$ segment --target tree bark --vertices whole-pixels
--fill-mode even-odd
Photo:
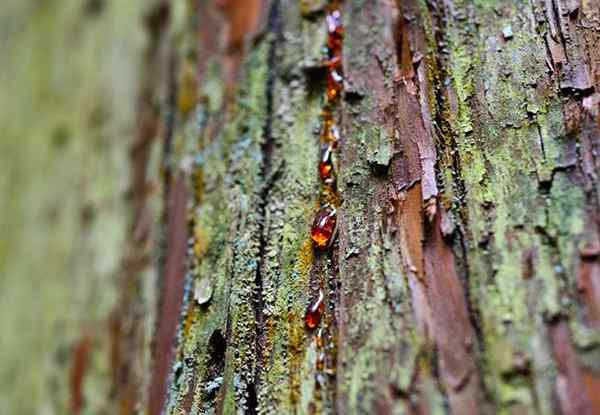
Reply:
[[[118,300],[110,313],[112,374],[110,400],[126,414],[145,407],[148,413],[210,413],[595,414],[600,413],[600,208],[598,188],[600,133],[600,0],[550,0],[512,1],[390,0],[153,1],[145,21],[147,43],[137,109],[137,135],[130,152],[129,237],[117,277]],[[341,136],[333,154],[338,190],[328,201],[337,207],[337,227],[334,242],[325,250],[316,249],[309,233],[324,196],[318,169],[330,72],[326,15],[338,6],[344,25],[342,99],[330,109]],[[163,216],[158,226],[151,221],[151,151],[160,144]],[[305,314],[322,292],[325,309],[315,329],[306,325]],[[150,263],[158,269],[157,298],[140,291],[148,283]],[[156,253],[150,249],[154,231],[162,236]],[[143,358],[152,335],[150,366]],[[155,301],[157,311],[145,315],[142,309]]]
[[[170,162],[174,177],[168,186],[174,194],[183,179],[196,194],[189,203],[191,245],[182,312],[165,408],[168,412],[331,413],[599,413],[598,334],[600,296],[597,273],[599,252],[596,148],[599,140],[597,87],[599,81],[598,2],[440,2],[345,1],[341,8],[345,29],[343,45],[344,94],[336,113],[342,129],[336,159],[339,193],[338,236],[329,253],[315,253],[308,236],[319,193],[318,165],[320,116],[326,90],[323,49],[326,43],[325,1],[274,1],[246,4],[227,2],[220,18],[209,3],[186,9],[187,21],[176,30],[181,43],[176,72],[178,97]],[[322,284],[327,308],[317,330],[306,329],[302,317]],[[225,30],[226,43],[215,47],[215,32]],[[187,107],[185,97],[199,93],[197,106]],[[254,16],[241,25],[239,15]]]

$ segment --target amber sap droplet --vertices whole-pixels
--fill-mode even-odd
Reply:
[[[334,148],[339,140],[340,135],[338,127],[334,123],[333,121],[325,121],[323,125],[322,140],[330,144],[331,144]]]
[[[333,101],[338,98],[342,89],[343,78],[340,73],[336,70],[331,70],[328,72],[327,83],[328,81],[327,88],[327,94],[329,101]]]
[[[319,290],[319,294],[317,299],[312,303],[308,307],[305,317],[305,322],[306,326],[310,329],[314,329],[320,322],[323,313],[325,309],[323,290]]]
[[[324,345],[323,330],[323,328],[320,328],[317,333],[315,340],[316,340],[316,346],[320,349],[322,349]]]
[[[332,184],[335,178],[334,177],[332,157],[332,144],[327,144],[323,146],[321,159],[319,165],[319,171],[321,179],[325,184]]]
[[[324,352],[320,352],[317,357],[316,365],[316,369],[319,371],[323,371],[325,366],[325,364],[326,356]]]
[[[336,210],[329,206],[325,206],[320,209],[315,218],[311,230],[311,237],[316,247],[322,249],[327,248],[330,244],[332,242],[336,225]]]

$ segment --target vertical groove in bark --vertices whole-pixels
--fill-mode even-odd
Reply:
[[[263,296],[263,278],[262,274],[265,270],[267,259],[268,238],[269,236],[267,212],[274,183],[277,179],[277,172],[272,170],[275,141],[273,134],[273,119],[275,115],[273,105],[275,80],[278,75],[279,67],[276,60],[277,56],[277,50],[282,40],[279,6],[279,0],[272,0],[267,25],[267,29],[270,35],[266,63],[267,67],[266,92],[266,115],[265,124],[263,128],[262,161],[260,172],[263,182],[260,194],[258,226],[259,244],[258,262],[256,267],[255,292],[255,298],[254,302],[256,323],[256,342],[255,349],[257,362],[254,370],[253,399],[248,408],[249,413],[257,413],[259,402],[257,388],[261,382],[261,373],[263,368],[266,328],[264,314],[265,302]]]

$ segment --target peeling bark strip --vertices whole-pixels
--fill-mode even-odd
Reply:
[[[474,331],[469,319],[464,289],[455,267],[455,258],[451,247],[444,239],[441,229],[441,218],[444,213],[436,198],[438,193],[434,170],[435,152],[433,145],[430,108],[438,102],[429,103],[431,94],[435,93],[436,86],[422,69],[426,51],[419,8],[403,3],[403,8],[383,11],[374,7],[357,16],[372,21],[356,23],[359,28],[361,23],[369,27],[382,26],[375,16],[393,16],[395,20],[384,21],[381,37],[371,34],[379,63],[366,70],[348,65],[350,83],[361,88],[365,101],[370,100],[376,103],[370,111],[370,117],[384,128],[393,145],[379,139],[378,153],[384,153],[385,146],[392,145],[389,194],[391,207],[398,212],[392,223],[398,226],[400,239],[396,242],[402,258],[415,320],[420,335],[430,339],[438,350],[439,362],[430,362],[440,367],[440,380],[453,413],[479,413],[482,397],[475,355],[476,349]],[[395,82],[392,95],[384,86],[392,77]],[[357,319],[356,314],[346,310],[348,322]],[[397,59],[396,66],[386,58],[393,52]],[[367,136],[367,146],[377,144],[368,142],[376,137]],[[344,204],[352,203],[352,198],[345,196]],[[361,115],[369,114],[364,107],[359,110]],[[415,343],[413,353],[419,353],[419,347]],[[342,240],[350,236],[341,232]],[[343,168],[349,170],[356,168],[350,165]],[[395,37],[386,37],[393,32]]]
[[[440,372],[453,412],[475,414],[481,412],[481,401],[483,397],[480,390],[480,379],[475,356],[477,346],[473,328],[469,320],[464,291],[455,267],[455,259],[450,246],[444,239],[441,232],[441,214],[438,213],[432,223],[431,233],[425,241],[424,256],[426,278],[424,282],[431,312],[430,316],[432,333],[439,355]]]
[[[465,289],[456,268],[457,260],[451,244],[443,234],[442,218],[448,216],[445,208],[438,200],[438,187],[434,169],[437,158],[433,135],[432,114],[443,109],[437,107],[439,100],[429,98],[439,91],[438,79],[432,78],[435,63],[434,57],[422,58],[427,54],[425,33],[420,22],[424,11],[413,5],[400,3],[401,14],[398,18],[397,56],[399,73],[396,94],[398,105],[397,121],[402,147],[407,152],[416,154],[413,160],[415,170],[420,167],[418,181],[408,192],[421,196],[422,204],[413,204],[414,213],[409,211],[401,213],[418,217],[418,222],[425,229],[418,232],[405,231],[407,247],[416,246],[423,251],[411,259],[422,276],[419,281],[424,287],[427,305],[418,307],[429,309],[427,313],[418,312],[426,318],[423,324],[429,328],[429,335],[435,344],[439,357],[440,377],[453,412],[474,414],[482,411],[482,397],[479,369],[476,362],[478,350],[473,326],[470,321]],[[419,114],[415,127],[410,127],[411,118],[411,114]],[[402,222],[412,227],[419,226],[410,220]],[[415,16],[411,22],[404,16]],[[401,244],[401,250],[407,249]]]

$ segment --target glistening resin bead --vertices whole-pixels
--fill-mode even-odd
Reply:
[[[322,150],[321,159],[319,165],[319,172],[321,180],[326,184],[333,184],[335,180],[333,165],[332,156],[333,144],[329,143],[323,146]]]
[[[318,212],[314,220],[311,230],[311,237],[316,247],[322,249],[326,248],[331,245],[334,238],[336,227],[336,210],[330,206],[327,205],[322,207]]]
[[[317,299],[312,303],[308,307],[305,317],[305,322],[306,326],[310,329],[314,329],[319,324],[325,309],[324,298],[323,290],[319,290],[319,294]]]

